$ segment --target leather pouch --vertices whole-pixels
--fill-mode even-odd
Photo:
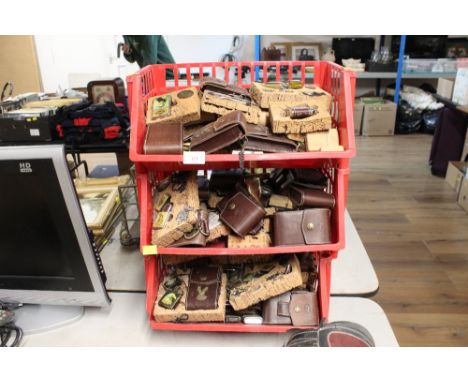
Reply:
[[[232,96],[233,95],[250,102],[253,100],[250,94],[246,89],[233,85],[229,85],[223,80],[215,78],[209,77],[204,77],[199,83],[200,89],[202,92],[206,90],[213,91],[213,92]]]
[[[246,136],[247,138],[244,144],[244,150],[261,151],[267,153],[290,152],[298,151],[296,143],[287,138],[272,134],[266,126],[250,124],[247,125]]]
[[[208,154],[218,151],[244,139],[246,128],[246,120],[241,111],[233,111],[219,118],[215,121],[202,128],[194,134],[193,133],[190,149],[192,151],[204,151]]]
[[[183,150],[183,127],[181,123],[153,123],[148,125],[144,145],[144,154],[182,154]]]
[[[188,292],[186,304],[186,310],[212,310],[217,308],[219,293],[220,293],[221,275],[221,267],[198,267],[191,270],[188,282]]]
[[[291,186],[289,189],[289,195],[291,200],[296,207],[301,208],[326,208],[333,209],[335,205],[335,199],[334,195],[325,192],[321,190],[308,189]]]
[[[239,191],[233,195],[227,197],[222,201],[220,203],[222,207],[220,210],[220,220],[226,225],[231,228],[233,232],[242,237],[246,235],[259,224],[259,223],[265,216],[265,210],[260,206],[250,197],[243,192]]]
[[[274,246],[295,245],[301,245],[324,244],[331,242],[331,236],[330,217],[331,213],[329,209],[321,208],[309,209],[294,211],[277,212],[274,217]]]
[[[315,326],[319,325],[319,317],[317,296],[317,292],[305,291],[296,291],[288,292],[270,299],[263,303],[262,313],[264,320],[264,324],[273,324],[286,325],[291,324],[295,326]]]
[[[291,318],[289,312],[289,306],[291,298],[291,292],[287,292],[285,293],[271,298],[264,302],[262,306],[262,315],[264,320],[263,324],[282,325],[289,325],[292,323]]]
[[[201,205],[201,207],[198,211],[197,218],[197,222],[191,232],[184,233],[182,237],[170,245],[169,247],[206,247],[207,239],[210,233],[208,223],[208,213],[207,209],[205,205]]]

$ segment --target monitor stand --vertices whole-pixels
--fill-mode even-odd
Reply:
[[[74,322],[80,319],[84,314],[84,308],[80,306],[66,306],[44,305],[31,305],[27,304],[15,310],[15,324],[22,329],[25,334],[32,334],[54,329]]]

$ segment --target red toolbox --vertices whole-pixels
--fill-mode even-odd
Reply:
[[[327,62],[303,61],[289,62],[232,62],[154,65],[146,67],[127,79],[131,117],[130,158],[136,165],[138,191],[141,219],[141,250],[145,257],[145,266],[147,297],[147,308],[152,328],[159,330],[220,331],[249,332],[284,332],[297,327],[286,325],[255,325],[216,323],[158,323],[151,317],[163,269],[160,255],[170,254],[183,256],[192,255],[253,255],[309,252],[314,254],[319,274],[319,307],[321,320],[326,320],[328,316],[330,289],[330,273],[331,261],[345,245],[344,229],[344,219],[349,171],[349,159],[355,155],[353,116],[353,106],[355,82],[355,74],[333,63]],[[146,129],[145,114],[148,98],[198,84],[191,78],[194,73],[202,77],[208,74],[232,82],[233,74],[237,80],[237,85],[248,88],[258,74],[264,82],[279,80],[282,68],[287,68],[288,79],[298,79],[305,83],[315,83],[333,96],[332,109],[332,124],[339,130],[340,144],[344,147],[344,151],[336,152],[308,152],[265,154],[244,154],[244,168],[275,168],[279,167],[292,168],[307,167],[320,168],[330,180],[330,191],[335,195],[336,205],[332,213],[332,243],[328,244],[238,249],[213,247],[193,248],[162,248],[151,245],[151,234],[153,215],[152,180],[162,178],[172,171],[179,170],[202,170],[239,167],[239,156],[234,154],[206,154],[204,164],[192,165],[184,164],[182,155],[144,155],[143,144]],[[175,80],[166,80],[166,70],[173,70]],[[242,70],[247,67],[251,72],[247,79],[241,77]],[[309,72],[313,67],[313,75]]]

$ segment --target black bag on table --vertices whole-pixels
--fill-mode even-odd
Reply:
[[[103,104],[94,104],[91,102],[84,102],[60,108],[54,118],[53,124],[58,139],[64,140],[66,144],[77,145],[90,144],[109,141],[126,139],[128,136],[129,125],[128,116],[123,109],[110,102]]]

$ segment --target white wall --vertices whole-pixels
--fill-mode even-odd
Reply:
[[[215,62],[220,61],[222,55],[229,52],[233,38],[233,35],[215,36],[201,36],[181,35],[179,36],[165,36],[166,41],[177,63],[204,62]]]
[[[54,92],[60,88],[64,89],[72,87],[85,86],[90,79],[113,77],[119,75],[119,67],[116,63],[116,41],[115,36],[55,36],[35,36],[36,47],[41,75],[44,89],[45,92]],[[134,69],[139,69],[136,65]]]
[[[105,36],[96,35],[86,36],[35,36],[36,47],[44,91],[49,92],[54,92],[60,88],[65,89],[72,87],[84,87],[91,79],[106,78],[118,76],[124,78],[129,74],[138,70],[138,65],[129,63],[122,57],[117,60],[117,43],[123,41],[122,36],[109,35]],[[222,55],[229,52],[233,38],[233,36],[192,36],[182,35],[165,37],[176,62],[204,62],[219,61]],[[243,60],[253,60],[253,37],[248,35],[245,39],[244,49],[239,58]]]

